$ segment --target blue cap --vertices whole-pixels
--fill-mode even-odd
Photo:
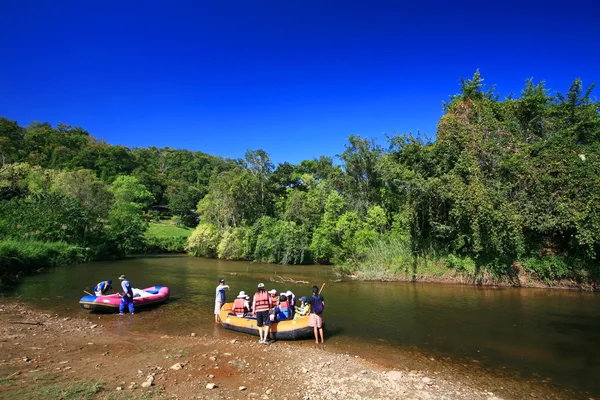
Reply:
[[[299,300],[304,302],[308,301],[307,300],[306,296],[302,296]]]

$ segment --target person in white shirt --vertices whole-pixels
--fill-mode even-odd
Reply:
[[[225,291],[230,289],[229,285],[225,285],[225,280],[220,278],[219,282],[219,286],[216,287],[215,310],[214,308],[215,319],[215,323],[219,323],[219,315],[222,305],[226,303],[226,296]]]

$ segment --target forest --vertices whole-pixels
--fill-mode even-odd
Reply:
[[[97,140],[84,129],[65,124],[33,123],[24,128],[12,120],[0,117],[0,275],[4,281],[34,268],[149,252],[185,251],[194,256],[295,265],[306,264],[334,264],[340,273],[367,279],[427,279],[474,283],[507,283],[520,286],[532,281],[552,285],[562,281],[594,287],[600,276],[600,102],[592,96],[594,85],[587,87],[577,78],[565,92],[552,92],[542,83],[527,80],[521,93],[500,99],[494,87],[486,88],[478,71],[471,79],[462,79],[461,91],[445,103],[434,141],[410,134],[389,135],[385,144],[353,134],[338,155],[325,155],[295,164],[285,162],[275,165],[264,150],[248,150],[243,159],[228,159],[199,152],[165,147],[130,148]],[[194,228],[190,236],[158,238],[148,234],[149,227],[158,223],[169,226]]]

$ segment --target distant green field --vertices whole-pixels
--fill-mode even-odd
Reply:
[[[149,229],[146,233],[147,238],[148,237],[163,238],[182,237],[188,238],[194,230],[192,228],[184,227],[179,227],[165,223],[150,223]]]

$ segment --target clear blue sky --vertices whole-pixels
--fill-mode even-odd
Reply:
[[[442,101],[459,90],[460,77],[471,77],[478,67],[487,84],[495,83],[501,96],[520,92],[527,77],[546,81],[550,89],[565,92],[574,78],[581,77],[586,87],[600,78],[600,1],[583,1],[384,1],[272,0],[154,1],[63,1],[3,0],[0,13],[0,115],[25,125],[35,120],[83,126],[93,135],[114,144],[130,146],[167,146],[197,150],[221,156],[242,157],[246,149],[265,149],[275,162],[294,161],[342,152],[349,134],[376,138],[384,145],[383,133],[419,131],[434,138]]]

